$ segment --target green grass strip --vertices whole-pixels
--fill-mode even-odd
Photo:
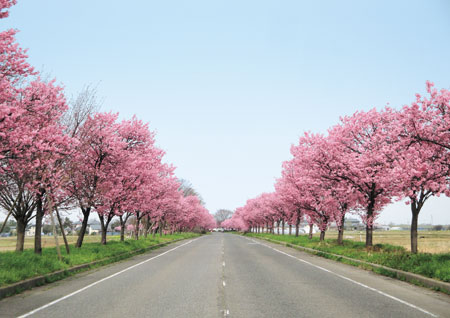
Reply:
[[[450,253],[445,253],[435,254],[425,253],[411,254],[402,247],[385,244],[378,244],[374,245],[372,250],[367,250],[364,243],[347,240],[344,240],[344,245],[338,245],[336,239],[327,239],[323,242],[319,242],[319,238],[314,237],[310,240],[305,234],[298,237],[286,235],[279,235],[264,233],[257,234],[255,233],[247,233],[246,236],[264,238],[279,241],[287,244],[300,246],[310,248],[318,251],[336,254],[400,270],[417,274],[446,282],[450,282]]]
[[[31,278],[70,268],[74,266],[101,260],[106,260],[100,264],[103,265],[110,263],[132,256],[132,252],[145,250],[159,244],[168,243],[175,240],[191,238],[199,236],[199,234],[191,233],[182,233],[159,237],[135,240],[129,239],[122,242],[115,240],[110,240],[105,246],[98,243],[86,243],[80,248],[75,248],[72,244],[70,247],[70,255],[66,254],[64,247],[61,247],[62,256],[62,261],[58,260],[55,247],[43,248],[42,255],[36,255],[32,249],[27,249],[20,253],[16,252],[0,252],[0,287],[2,287]]]

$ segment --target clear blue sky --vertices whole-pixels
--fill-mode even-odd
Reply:
[[[246,200],[264,191],[271,191],[275,178],[280,175],[282,161],[290,158],[289,148],[304,131],[325,132],[327,128],[338,122],[339,116],[389,104],[395,107],[411,102],[416,92],[424,92],[425,80],[434,81],[438,87],[450,88],[450,1],[234,1],[190,1],[39,0],[19,0],[19,4],[11,10],[10,18],[0,21],[1,29],[13,27],[20,30],[18,40],[22,47],[29,48],[30,62],[45,73],[49,73],[65,86],[68,96],[76,93],[86,84],[99,82],[99,95],[105,98],[103,110],[119,111],[123,118],[134,114],[148,122],[157,133],[158,144],[167,152],[167,160],[178,166],[177,175],[190,181],[203,196],[211,213],[220,208],[233,209],[244,204]],[[429,222],[432,214],[434,223],[450,223],[450,199],[433,199],[426,206],[420,221]],[[408,206],[397,204],[384,211],[379,221],[410,222]]]

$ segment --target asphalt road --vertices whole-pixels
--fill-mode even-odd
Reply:
[[[231,234],[215,233],[194,240],[178,242],[144,255],[99,269],[79,274],[53,284],[37,288],[0,301],[0,317],[226,317],[437,317],[450,317],[450,297],[439,293],[385,277],[353,267],[317,257],[285,247]]]

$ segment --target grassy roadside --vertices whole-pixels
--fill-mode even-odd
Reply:
[[[0,252],[0,287],[15,283],[27,279],[51,273],[60,270],[68,269],[74,266],[110,258],[104,264],[111,263],[126,257],[119,255],[125,253],[148,248],[163,243],[167,243],[174,240],[195,237],[200,235],[193,233],[182,233],[159,237],[136,240],[129,239],[123,242],[113,240],[109,241],[107,245],[102,245],[99,243],[89,243],[83,244],[82,248],[76,250],[72,244],[70,254],[67,255],[63,246],[61,251],[63,256],[62,262],[58,260],[55,248],[44,248],[41,256],[34,254],[33,250],[29,249],[21,253],[11,252]]]
[[[246,236],[265,238],[282,242],[314,249],[318,251],[326,252],[344,256],[409,272],[440,280],[446,282],[450,282],[450,253],[430,254],[426,253],[412,254],[406,251],[403,247],[386,244],[376,244],[373,250],[368,252],[363,242],[359,242],[344,240],[344,246],[337,245],[336,239],[328,239],[321,243],[317,237],[310,240],[304,234],[298,237],[286,235],[277,235],[264,233],[258,234],[249,232]],[[337,259],[340,261],[347,262],[345,259]],[[329,257],[324,254],[323,257]]]

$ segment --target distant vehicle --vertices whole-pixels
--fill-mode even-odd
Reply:
[[[1,233],[0,237],[10,237],[11,235],[11,233]]]
[[[213,232],[224,232],[224,229],[222,228],[215,228],[214,227]]]

